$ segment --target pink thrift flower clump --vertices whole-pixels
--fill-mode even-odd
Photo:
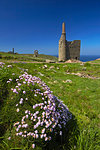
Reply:
[[[26,72],[20,76],[19,75],[19,79],[16,79],[17,85],[13,90],[12,88],[12,92],[18,95],[18,91],[19,87],[21,92],[21,87],[24,83],[24,85],[30,87],[35,85],[39,85],[37,89],[30,89],[31,91],[30,93],[34,92],[33,93],[34,99],[40,98],[41,96],[41,102],[34,104],[33,105],[31,110],[26,109],[21,119],[14,123],[13,127],[16,129],[16,136],[20,136],[26,138],[32,137],[33,138],[33,142],[35,143],[35,140],[41,138],[39,139],[43,139],[45,141],[50,141],[52,138],[50,133],[53,132],[57,133],[55,132],[57,132],[58,129],[58,133],[61,137],[63,135],[62,128],[63,127],[65,127],[67,122],[71,119],[72,119],[72,116],[68,109],[66,105],[64,105],[62,101],[61,101],[56,97],[52,94],[52,90],[51,92],[50,89],[45,83],[41,81],[41,79],[35,76],[30,75]],[[22,91],[22,95],[25,97],[21,97],[19,100],[19,105],[18,103],[14,106],[18,108],[16,108],[16,112],[20,115],[20,111],[19,106],[20,104],[20,107],[23,107],[25,100],[25,103],[28,103],[29,99],[30,101],[32,100],[27,97],[27,90],[25,89],[23,90]],[[35,148],[36,145],[34,144],[32,144],[32,148]],[[56,129],[57,126],[57,130]],[[26,98],[25,96],[26,95]]]
[[[0,66],[3,67],[4,67],[5,63],[1,62],[0,61]]]
[[[11,68],[12,68],[12,65],[9,65],[6,67]]]

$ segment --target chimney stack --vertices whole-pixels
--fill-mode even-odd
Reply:
[[[63,21],[62,28],[62,33],[66,33],[65,30],[65,23]]]

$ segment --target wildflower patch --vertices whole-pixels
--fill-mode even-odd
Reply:
[[[7,138],[11,141],[14,138],[26,139],[32,143],[31,147],[34,148],[38,145],[38,141],[41,140],[45,142],[52,140],[52,137],[58,134],[61,136],[63,135],[63,129],[66,125],[66,124],[72,117],[72,116],[67,107],[58,99],[53,95],[51,90],[50,89],[45,83],[41,81],[41,79],[35,76],[29,75],[26,71],[24,74],[20,75],[18,79],[16,79],[16,82],[15,87],[11,87],[12,94],[11,94],[14,101],[15,108],[14,112],[15,116],[15,118],[13,121],[13,128],[11,128],[11,132],[13,132],[13,136],[12,134]],[[7,82],[8,84],[13,83],[13,79],[9,79]]]

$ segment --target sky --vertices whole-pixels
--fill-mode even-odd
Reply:
[[[62,23],[65,22],[66,26],[66,38],[68,41],[75,40],[81,40],[81,55],[100,55],[100,0],[0,0],[0,51],[6,51],[4,52],[10,51],[14,46],[15,52],[22,53],[30,53],[30,54],[34,53],[34,50],[38,50],[40,54],[58,55],[58,48],[59,40],[61,36],[62,28]]]

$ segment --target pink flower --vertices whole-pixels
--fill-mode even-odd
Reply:
[[[18,86],[15,87],[18,88]]]
[[[28,124],[25,124],[24,127],[27,128],[28,126]]]
[[[23,80],[23,84],[26,84],[25,80],[24,82]]]
[[[16,124],[15,122],[13,126],[15,126],[19,124],[19,122],[16,122]]]
[[[40,138],[43,138],[43,134],[42,135],[41,133]]]
[[[18,125],[18,128],[21,128],[21,125]]]
[[[8,140],[11,140],[11,137],[8,137]]]
[[[48,139],[48,137],[45,137],[45,141],[49,140]]]
[[[10,68],[8,67],[12,67],[12,65],[8,65],[7,67]]]
[[[22,135],[22,137],[26,137],[26,135]]]
[[[19,91],[22,89],[18,88],[18,92]]]
[[[18,133],[16,133],[16,136],[18,136]]]
[[[21,104],[24,102],[22,101],[18,102]]]
[[[28,113],[28,109],[27,111],[26,109],[25,114]]]
[[[18,86],[21,86],[20,82],[19,84],[18,82]]]
[[[42,100],[44,100],[44,97],[42,97]]]
[[[23,95],[24,94],[27,92],[23,91]]]
[[[12,90],[14,91],[12,92],[17,93],[17,90],[15,89]]]
[[[19,135],[22,135],[22,132],[19,132]]]
[[[38,112],[40,111],[36,111],[36,114],[40,113]]]
[[[32,148],[34,149],[35,148],[35,144],[32,144]]]
[[[60,135],[62,136],[62,131],[60,131]]]
[[[28,115],[26,115],[26,118],[28,118]]]
[[[17,128],[16,130],[18,133],[19,129],[19,128]]]
[[[35,134],[36,139],[40,136],[37,134]]]
[[[24,131],[24,133],[27,133],[27,131]]]
[[[44,134],[44,137],[46,137],[46,134]]]
[[[36,129],[35,131],[36,135],[38,132]]]
[[[19,112],[19,108],[18,107],[16,111]]]
[[[33,109],[37,108],[35,107],[37,106],[33,105]]]
[[[42,131],[43,134],[45,132],[45,128],[43,128]]]
[[[9,81],[12,81],[12,79],[9,79]]]

